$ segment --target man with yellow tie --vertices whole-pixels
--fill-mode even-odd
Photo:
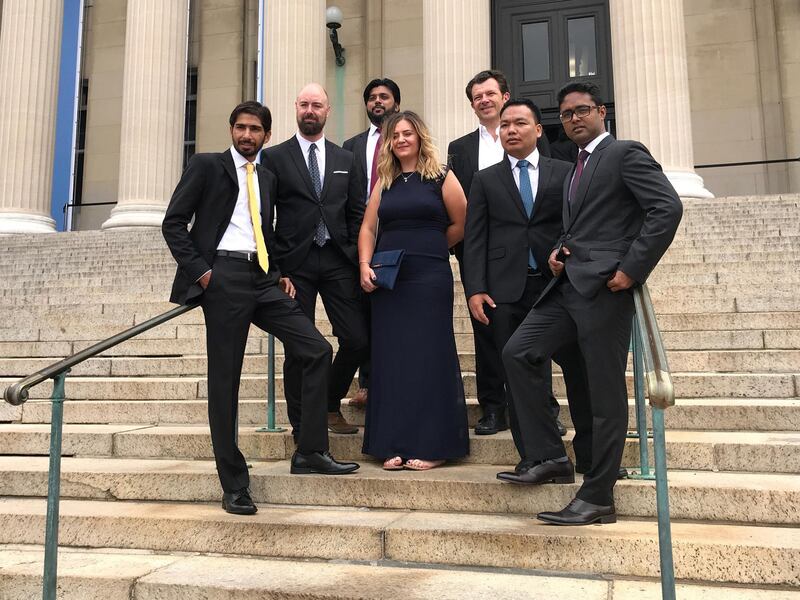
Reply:
[[[266,107],[250,100],[235,107],[230,117],[232,145],[226,152],[197,154],[191,159],[172,196],[161,230],[178,266],[170,300],[179,304],[199,303],[204,313],[207,334],[209,423],[217,470],[223,490],[222,507],[231,514],[254,514],[257,510],[249,491],[249,477],[245,459],[236,444],[236,430],[239,382],[250,323],[275,335],[302,364],[302,387],[298,410],[303,420],[292,473],[344,474],[357,470],[358,463],[339,463],[328,452],[327,421],[327,390],[332,348],[297,305],[291,281],[280,276],[278,266],[270,258],[274,235],[272,226],[276,180],[272,174],[253,162],[271,134],[271,114]]]

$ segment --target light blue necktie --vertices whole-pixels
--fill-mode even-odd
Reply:
[[[534,199],[528,169],[530,163],[526,160],[521,160],[516,164],[519,168],[519,182],[520,180],[519,191],[529,220],[533,211]],[[538,267],[531,250],[529,248],[529,255],[528,264],[533,269],[537,271]]]

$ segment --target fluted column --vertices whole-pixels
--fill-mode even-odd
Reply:
[[[169,199],[181,172],[183,152],[188,20],[189,4],[187,0],[128,0],[126,22],[119,181],[117,206],[111,211],[111,217],[102,225],[103,229],[160,226]]]
[[[55,222],[50,216],[59,63],[63,9],[63,0],[5,0],[2,4],[2,33],[0,37],[0,233],[51,232],[55,230]]]
[[[271,0],[266,3],[265,34],[264,46],[265,50],[263,79],[265,83],[264,99],[273,116],[272,139],[273,144],[283,141],[296,132],[297,128],[294,105],[298,92],[306,83],[315,82],[325,86],[325,56],[329,49],[325,20],[326,0]],[[333,106],[333,111],[345,108]]]
[[[610,4],[616,121],[618,138],[639,140],[646,145],[661,164],[667,176],[681,197],[709,198],[714,195],[704,187],[702,178],[694,172],[694,166],[683,6],[683,0],[611,0]]]
[[[447,145],[454,139],[476,128],[475,117],[464,91],[467,82],[479,71],[491,68],[490,26],[491,25],[490,0],[423,0],[423,53],[424,119],[431,129],[440,152],[440,158],[445,162]]]

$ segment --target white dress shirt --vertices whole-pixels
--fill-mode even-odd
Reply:
[[[534,202],[538,191],[539,169],[539,159],[540,157],[538,148],[535,148],[533,152],[525,158],[529,163],[527,170],[528,170]],[[513,176],[518,190],[520,186],[520,169],[516,166],[520,159],[515,158],[510,155],[507,156],[511,166]]]
[[[376,146],[380,135],[380,131],[374,124],[370,124],[370,126],[367,137],[366,152],[366,165],[367,185],[366,189],[367,195],[367,200],[369,199],[369,195],[371,183],[372,165]]]
[[[325,159],[326,155],[325,150],[325,139],[324,134],[319,140],[312,142],[305,138],[298,132],[296,134],[296,138],[299,143],[307,168],[308,166],[310,144],[316,144],[316,154],[320,177],[320,182],[321,186],[324,186],[325,169]]]
[[[250,215],[247,182],[246,165],[248,161],[232,145],[230,149],[236,169],[239,190],[234,210],[230,222],[217,247],[218,250],[246,252],[256,252],[256,246],[253,226]],[[260,191],[258,177],[254,174],[254,185],[256,197],[260,199]]]
[[[486,127],[481,124],[479,127],[479,138],[478,169],[480,170],[498,163],[503,159],[504,151],[499,136],[499,125],[495,132],[496,140]]]

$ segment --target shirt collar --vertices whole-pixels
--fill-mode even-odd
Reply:
[[[538,169],[540,155],[538,149],[539,148],[535,148],[532,153],[525,158],[530,164],[534,169]],[[516,166],[520,159],[518,159],[508,154],[508,159],[510,163],[512,171]]]
[[[312,143],[316,145],[318,151],[324,148],[326,140],[324,134],[318,141],[312,142],[303,137],[298,131],[296,137],[299,144],[304,155],[307,155],[310,147]]]
[[[368,138],[374,136],[375,132],[380,130],[378,127],[371,123],[370,124],[368,132]]]
[[[484,137],[488,140],[491,140],[492,142],[499,141],[499,125],[495,131],[495,136],[492,136],[487,128],[483,124],[479,124],[479,133],[480,137]]]
[[[230,150],[233,160],[234,164],[237,169],[244,167],[247,163],[251,162],[243,156],[237,151],[233,145],[231,145]]]
[[[582,149],[585,150],[591,154],[602,141],[604,139],[610,135],[608,131],[602,133],[595,138],[588,144]]]

